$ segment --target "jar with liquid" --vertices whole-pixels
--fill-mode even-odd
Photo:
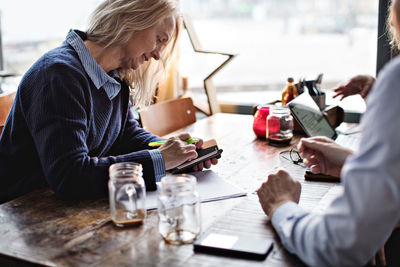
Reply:
[[[146,196],[146,191],[145,184],[143,177],[142,164],[131,162],[113,163],[109,168],[109,174],[110,178],[108,183],[109,193],[110,212],[111,218],[115,225],[120,227],[127,226],[137,225],[142,223],[146,216],[146,206],[145,202]]]
[[[266,137],[271,145],[288,145],[293,137],[293,118],[290,112],[290,108],[285,107],[274,106],[276,107],[271,108],[269,114],[267,118],[267,126]]]
[[[177,175],[168,175],[161,179],[161,189],[158,196],[159,232],[167,243],[178,245],[183,244],[190,244],[196,239],[200,232],[201,228],[201,220],[199,194],[197,193],[196,186],[197,182],[195,176],[184,174]]]

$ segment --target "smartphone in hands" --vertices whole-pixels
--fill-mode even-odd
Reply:
[[[172,173],[177,173],[188,172],[193,171],[193,167],[196,165],[209,159],[216,158],[220,158],[223,151],[223,150],[218,148],[216,141],[214,139],[210,139],[210,140],[204,142],[201,148],[196,150],[198,154],[197,158],[190,160],[192,161],[187,161],[184,163],[171,170],[168,170]]]

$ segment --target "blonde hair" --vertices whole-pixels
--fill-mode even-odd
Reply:
[[[89,40],[101,45],[106,48],[115,45],[122,45],[127,43],[133,33],[139,31],[149,28],[171,15],[175,17],[175,29],[172,38],[162,50],[158,61],[152,59],[143,63],[138,69],[118,69],[120,77],[130,88],[133,95],[134,105],[139,107],[150,104],[160,81],[166,77],[166,69],[174,53],[181,26],[181,19],[178,10],[177,4],[175,0],[105,0],[92,14],[90,19],[88,28],[86,32]]]
[[[400,4],[397,0],[392,0],[390,6],[389,4],[388,20],[387,18],[386,28],[387,32],[388,30],[390,41],[390,45],[395,48],[400,49],[400,41],[399,39],[400,29],[396,29],[392,24],[392,20],[395,19],[398,26],[400,26],[400,20],[399,22],[400,14]]]

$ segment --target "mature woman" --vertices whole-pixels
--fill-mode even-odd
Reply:
[[[133,93],[134,105],[138,106],[148,104],[154,93],[157,84],[165,72],[167,61],[174,49],[179,32],[180,19],[175,1],[171,0],[106,0],[93,12],[87,32],[71,30],[61,46],[45,54],[29,69],[22,79],[12,108],[0,140],[0,202],[4,202],[38,188],[49,185],[58,197],[68,199],[97,198],[107,194],[108,167],[115,162],[135,161],[142,164],[147,189],[155,189],[155,182],[165,175],[165,171],[197,156],[195,145],[184,142],[191,135],[183,134],[170,139],[158,149],[149,150],[148,143],[159,139],[138,126],[130,111],[129,94]],[[210,168],[211,162],[206,161],[205,166]],[[196,145],[201,146],[202,140]],[[201,169],[203,165],[195,167]]]
[[[313,266],[361,266],[367,263],[392,235],[387,243],[395,250],[386,255],[389,266],[400,266],[398,253],[400,240],[398,230],[393,231],[400,220],[400,173],[399,169],[400,147],[399,131],[400,127],[400,58],[396,58],[382,70],[367,99],[367,110],[363,116],[361,123],[363,135],[359,151],[354,153],[326,138],[318,137],[303,139],[299,144],[298,148],[306,164],[314,172],[334,175],[342,177],[344,192],[321,214],[315,214],[304,211],[298,205],[301,189],[299,182],[294,180],[287,171],[281,170],[269,176],[258,191],[259,200],[265,212],[269,216],[285,247],[291,252],[296,254],[307,264]],[[390,11],[391,15],[390,22],[394,31],[396,43],[400,40],[400,0],[392,0]]]

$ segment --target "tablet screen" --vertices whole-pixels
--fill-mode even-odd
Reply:
[[[310,95],[306,92],[304,92],[288,103],[289,108],[294,116],[308,136],[325,136],[331,138],[335,138],[336,134],[335,130],[331,127],[329,123],[321,111]]]

